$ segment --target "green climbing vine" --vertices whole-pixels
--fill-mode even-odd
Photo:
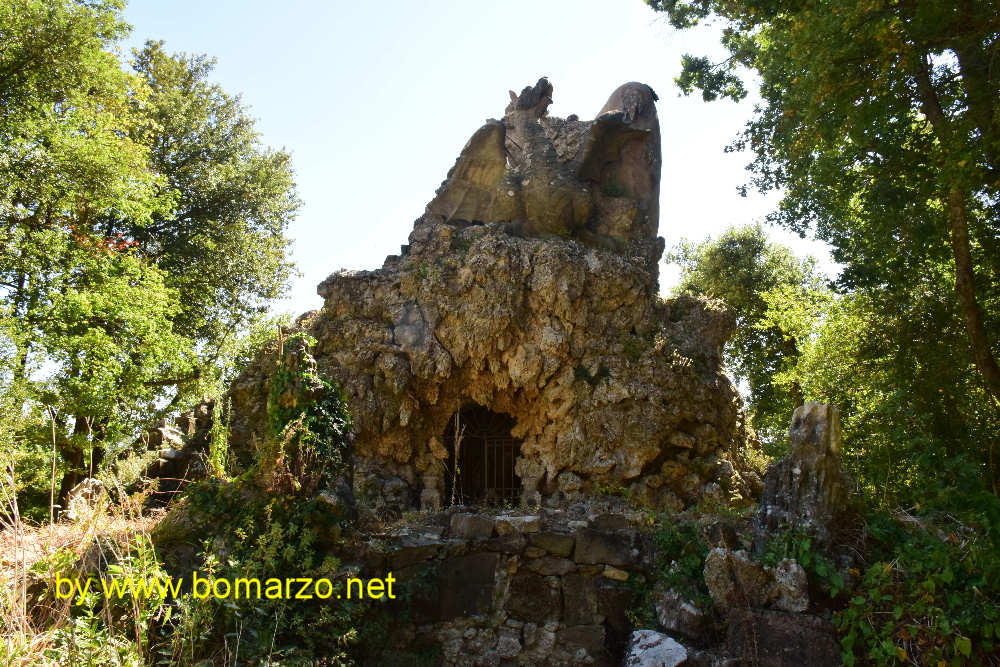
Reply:
[[[316,341],[309,335],[301,331],[279,341],[278,368],[271,380],[268,404],[269,439],[273,446],[266,448],[260,465],[271,473],[272,485],[276,490],[302,496],[312,496],[317,489],[330,484],[344,469],[352,422],[342,390],[332,381],[322,377],[311,354]]]

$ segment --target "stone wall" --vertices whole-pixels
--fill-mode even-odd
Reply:
[[[444,665],[620,665],[631,628],[626,612],[632,603],[634,587],[645,581],[651,558],[649,539],[638,529],[643,515],[615,513],[590,514],[581,505],[565,511],[545,511],[534,514],[508,513],[478,513],[456,508],[449,512],[430,515],[394,534],[369,538],[362,550],[362,574],[381,577],[391,571],[400,583],[400,591],[413,598],[386,602],[398,629],[390,641],[405,647],[422,638],[440,646]]]
[[[790,431],[792,446],[789,456],[771,465],[765,478],[766,494],[754,515],[660,515],[660,521],[694,521],[709,551],[700,574],[711,600],[690,598],[700,581],[679,582],[663,576],[672,565],[656,552],[649,512],[636,510],[621,499],[587,500],[530,513],[508,511],[493,513],[454,507],[445,513],[419,514],[390,534],[362,535],[359,568],[374,578],[391,571],[410,596],[403,608],[390,609],[394,618],[410,619],[391,640],[404,645],[419,638],[440,645],[445,665],[639,665],[719,665],[758,664],[779,667],[839,665],[840,649],[825,593],[811,592],[808,572],[790,557],[769,565],[754,559],[749,551],[788,530],[804,531],[818,540],[823,556],[846,579],[855,563],[841,547],[828,543],[834,526],[845,519],[850,485],[840,466],[839,414],[833,406],[809,402],[795,410]],[[638,607],[640,591],[656,611],[656,628],[633,628],[630,612]]]
[[[658,664],[651,656],[673,656],[667,664],[708,665],[762,664],[778,667],[839,665],[840,647],[822,600],[811,601],[806,574],[796,561],[787,558],[772,568],[752,561],[744,550],[731,551],[750,538],[750,521],[707,516],[700,518],[701,533],[713,548],[703,568],[712,603],[691,600],[678,590],[661,588],[656,570],[670,565],[658,561],[648,514],[627,509],[621,504],[594,501],[530,514],[510,511],[490,513],[457,506],[446,512],[417,515],[395,531],[365,536],[355,554],[361,577],[395,577],[396,600],[383,600],[393,631],[385,640],[389,651],[429,645],[440,651],[440,664],[448,666],[585,665]],[[635,628],[633,613],[652,598],[658,623],[655,630]]]

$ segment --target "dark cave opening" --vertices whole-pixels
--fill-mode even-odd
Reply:
[[[444,442],[449,454],[445,483],[445,504],[477,504],[498,505],[518,501],[521,493],[521,482],[514,469],[516,459],[520,452],[521,440],[511,437],[511,431],[516,421],[508,415],[491,411],[483,406],[473,405],[457,411],[445,429]]]

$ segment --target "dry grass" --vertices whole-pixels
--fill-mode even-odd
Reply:
[[[138,538],[148,544],[149,532],[159,518],[158,514],[142,514],[142,504],[145,494],[130,497],[121,489],[116,489],[122,501],[111,504],[104,503],[82,514],[76,522],[54,522],[42,525],[32,525],[22,520],[17,503],[11,466],[4,465],[0,478],[0,636],[0,663],[11,665],[38,665],[69,664],[74,661],[70,655],[59,656],[53,649],[58,636],[71,622],[71,600],[58,600],[48,593],[57,562],[72,563],[71,575],[77,576],[93,570],[98,562],[114,562],[126,557]],[[138,640],[144,630],[137,628],[118,628],[127,636]]]

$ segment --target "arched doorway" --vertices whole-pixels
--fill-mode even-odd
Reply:
[[[501,504],[518,501],[521,491],[521,483],[513,468],[520,449],[521,441],[512,437],[510,433],[516,422],[509,415],[493,412],[482,406],[474,405],[460,410],[453,416],[444,434],[444,443],[449,453],[448,466],[445,482],[445,502],[449,504]]]

